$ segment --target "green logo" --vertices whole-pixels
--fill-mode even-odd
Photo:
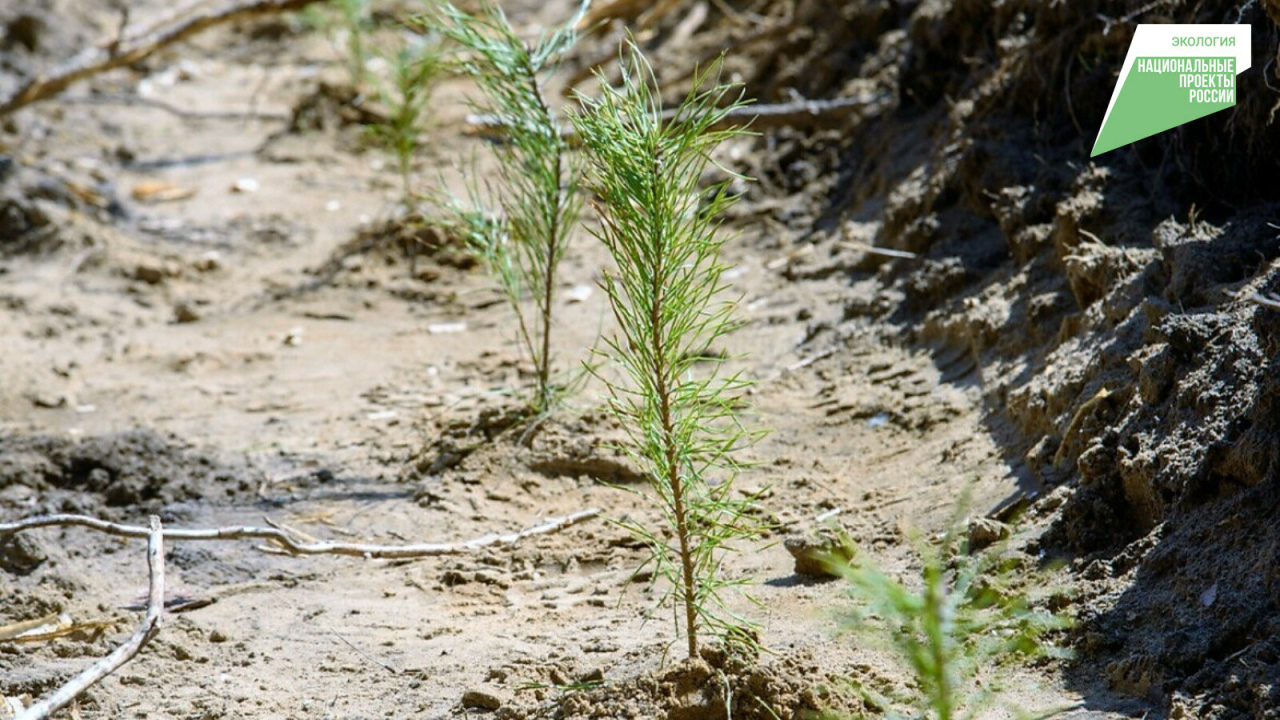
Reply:
[[[1091,157],[1236,105],[1236,75],[1250,67],[1250,27],[1246,25],[1144,25],[1138,25],[1092,152]]]

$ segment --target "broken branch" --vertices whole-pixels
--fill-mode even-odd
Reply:
[[[591,508],[567,516],[551,519],[541,524],[510,534],[493,534],[458,543],[425,543],[405,545],[388,545],[318,541],[314,542],[300,541],[283,529],[244,526],[203,529],[165,529],[164,534],[167,539],[199,541],[239,539],[265,539],[276,543],[279,547],[270,549],[297,555],[331,554],[383,559],[403,559],[462,554],[489,547],[512,545],[527,537],[556,532],[596,516],[602,512],[597,508]],[[36,517],[0,524],[0,537],[35,528],[55,526],[81,526],[120,537],[147,537],[147,528],[110,522],[82,515],[61,514]]]
[[[1276,295],[1267,295],[1259,293],[1252,293],[1245,298],[1257,304],[1274,309],[1280,310],[1280,296]]]
[[[642,13],[649,4],[647,0],[614,0],[593,7],[578,23],[574,28],[581,33],[595,28],[608,21],[615,20],[630,21]]]
[[[139,528],[148,539],[147,560],[149,572],[149,589],[147,609],[143,622],[126,642],[62,686],[47,698],[36,703],[18,715],[14,720],[43,720],[67,705],[87,689],[129,661],[159,632],[162,621],[164,590],[164,553],[163,542],[164,532],[158,516],[150,516],[149,529]]]
[[[17,639],[34,630],[44,628],[51,624],[57,625],[59,621],[59,613],[55,612],[42,617],[0,626],[0,642]]]
[[[806,100],[786,103],[751,105],[735,108],[724,113],[723,119],[711,129],[721,129],[731,126],[749,125],[754,129],[785,126],[809,126],[833,124],[849,116],[861,113],[865,109],[878,106],[883,97],[875,94],[864,94],[854,97],[845,97],[822,100]],[[498,116],[473,114],[466,116],[464,132],[489,139],[500,140],[504,137],[509,120]],[[678,109],[673,108],[662,112],[662,120],[667,123],[677,118]],[[572,129],[567,127],[561,130],[564,137],[572,137]]]
[[[54,614],[35,620],[18,623],[0,628],[0,642],[17,644],[42,642],[78,633],[90,632],[95,636],[115,624],[114,620],[106,620],[79,622],[72,622],[69,616],[64,614]],[[38,632],[34,631],[51,627],[51,629]],[[23,627],[30,628],[25,631],[17,631]]]
[[[190,111],[162,101],[128,94],[91,94],[93,95],[63,97],[60,102],[72,104],[118,104],[154,108],[184,120],[204,121],[208,120],[245,121],[289,121],[292,116],[287,113],[260,111]]]
[[[106,71],[138,62],[160,50],[213,26],[263,15],[299,10],[320,0],[243,0],[220,8],[197,11],[139,35],[127,37],[122,32],[116,37],[97,46],[88,48],[45,75],[36,75],[0,102],[0,117],[30,104],[56,96],[77,81]]]

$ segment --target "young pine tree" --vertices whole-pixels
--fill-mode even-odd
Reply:
[[[448,206],[473,248],[497,278],[517,316],[520,340],[535,369],[536,385],[532,408],[539,413],[549,410],[556,400],[551,354],[551,340],[558,269],[581,211],[580,168],[561,133],[557,115],[545,100],[544,83],[558,60],[577,40],[574,27],[585,11],[586,5],[564,26],[529,45],[516,34],[501,9],[485,1],[477,15],[465,13],[446,1],[439,0],[425,18],[425,23],[459,45],[464,53],[456,66],[476,81],[482,97],[472,105],[479,112],[495,116],[504,122],[505,138],[492,147],[500,175],[491,208]],[[481,196],[478,188],[471,187],[473,201]]]
[[[581,98],[582,110],[570,114],[588,157],[587,186],[595,195],[602,226],[595,233],[609,251],[617,267],[602,283],[618,325],[618,335],[605,340],[606,354],[624,370],[629,383],[609,382],[610,405],[629,433],[632,454],[645,468],[674,540],[668,543],[662,531],[633,524],[629,527],[649,545],[658,574],[669,581],[671,590],[659,604],[671,606],[683,628],[689,657],[697,658],[700,637],[709,634],[731,644],[753,644],[750,624],[726,610],[720,592],[738,583],[724,578],[720,563],[733,542],[757,536],[758,526],[747,514],[755,499],[735,496],[732,481],[740,465],[734,454],[756,436],[739,422],[740,392],[747,383],[738,375],[723,376],[705,351],[734,328],[734,303],[726,299],[719,229],[722,212],[734,201],[723,183],[705,192],[698,183],[714,146],[744,131],[717,128],[739,101],[726,103],[732,88],[715,82],[714,71],[700,75],[674,118],[664,122],[655,75],[636,46],[629,45],[622,57],[622,86],[605,88],[600,99]]]
[[[407,205],[414,197],[411,181],[414,157],[420,146],[420,137],[430,115],[428,105],[442,70],[442,58],[439,48],[434,42],[423,40],[419,42],[408,42],[383,54],[389,68],[389,77],[374,82],[379,98],[388,111],[388,116],[384,122],[367,126],[368,133],[375,141],[394,154],[401,183],[402,199]]]

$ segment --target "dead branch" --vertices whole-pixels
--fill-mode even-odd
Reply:
[[[493,546],[509,546],[531,536],[556,532],[596,516],[602,512],[597,508],[590,508],[567,516],[551,519],[541,524],[510,534],[493,534],[459,543],[424,543],[399,546],[355,543],[301,541],[283,529],[246,526],[199,529],[166,529],[163,534],[170,540],[200,541],[242,539],[263,539],[276,543],[278,547],[263,549],[298,555],[332,554],[383,559],[404,559],[462,554]],[[7,523],[0,523],[0,537],[35,528],[57,526],[81,526],[120,537],[147,537],[149,531],[145,528],[110,522],[82,515],[61,514],[34,517]]]
[[[720,129],[736,125],[748,125],[753,129],[787,126],[796,127],[808,127],[833,125],[850,116],[860,114],[865,109],[875,107],[882,100],[882,96],[868,93],[854,97],[845,97],[823,100],[807,100],[776,104],[751,105],[734,108],[712,129]],[[466,116],[464,123],[464,133],[495,140],[502,140],[509,122],[500,116],[471,114]],[[662,112],[662,121],[668,122],[676,118],[679,108],[672,108]],[[574,133],[571,127],[564,127],[561,134],[567,138],[572,138]]]
[[[0,631],[0,642],[15,644],[42,642],[79,633],[91,633],[95,636],[115,624],[112,620],[77,622],[70,621],[69,616],[56,614],[51,617],[47,616],[38,620],[15,624]],[[54,628],[43,632],[34,632],[30,630],[14,635],[14,628],[25,626],[36,629],[42,626],[47,627],[51,622]]]
[[[644,12],[649,5],[649,0],[614,0],[593,7],[578,23],[575,28],[580,32],[587,31],[612,20],[631,21]]]
[[[9,114],[27,105],[56,96],[77,81],[113,69],[135,63],[170,45],[174,44],[213,26],[264,15],[298,10],[321,0],[240,0],[217,8],[196,9],[191,13],[150,28],[138,34],[128,35],[123,32],[99,45],[88,48],[46,74],[33,77],[15,91],[0,101],[0,117]]]
[[[144,620],[126,642],[69,681],[47,698],[36,703],[18,715],[14,720],[43,720],[71,702],[88,688],[120,667],[131,659],[159,632],[162,622],[164,590],[164,533],[160,519],[151,515],[148,529],[143,529],[148,540],[147,561],[149,572],[149,587],[148,602]]]
[[[118,104],[154,108],[184,120],[205,121],[223,120],[230,121],[287,121],[292,118],[292,114],[266,111],[193,111],[184,109],[162,101],[128,94],[93,94],[81,96],[69,96],[62,98],[60,102],[71,104]]]
[[[59,620],[59,613],[55,612],[42,617],[13,623],[0,626],[0,642],[12,640],[39,628],[44,628],[51,624],[57,624]]]
[[[1252,293],[1245,298],[1257,304],[1274,309],[1280,310],[1280,295],[1267,295],[1259,293]]]

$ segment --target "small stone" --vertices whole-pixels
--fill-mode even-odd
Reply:
[[[6,719],[15,717],[23,713],[31,702],[30,697],[26,696],[28,702],[24,703],[22,699],[15,697],[7,697],[0,693],[0,718]]]
[[[228,636],[220,630],[214,629],[209,634],[209,641],[213,643],[222,643],[228,641]]]
[[[0,539],[0,569],[19,574],[27,574],[43,564],[48,558],[43,549],[27,534],[17,534]]]
[[[192,304],[187,302],[178,302],[174,308],[174,314],[175,320],[179,323],[192,323],[201,319],[201,316]]]
[[[812,577],[839,578],[840,574],[837,568],[832,567],[833,562],[853,560],[853,547],[837,532],[825,528],[817,531],[794,535],[784,540],[784,546],[795,560],[794,570],[797,575]]]
[[[193,267],[200,272],[212,272],[218,270],[222,267],[220,254],[215,250],[210,250],[193,263]]]
[[[970,520],[967,531],[968,548],[970,552],[978,551],[986,548],[1001,540],[1008,538],[1011,531],[1011,526],[989,518],[979,517]]]
[[[147,260],[138,263],[133,269],[131,277],[136,280],[152,285],[157,285],[170,278],[181,277],[183,267],[174,261]]]
[[[135,268],[133,274],[134,279],[153,285],[163,282],[165,275],[163,268],[154,264],[144,263],[140,263]]]
[[[1072,495],[1074,489],[1067,485],[1063,485],[1056,488],[1044,495],[1034,503],[1033,508],[1034,512],[1040,516],[1046,516],[1058,510]]]
[[[464,332],[467,330],[467,322],[448,322],[446,323],[436,323],[428,325],[427,330],[429,334],[450,334]]]
[[[463,694],[461,703],[464,708],[486,710],[492,711],[501,708],[505,701],[496,691],[482,688],[476,688],[467,691]]]
[[[34,406],[38,408],[49,409],[55,409],[67,406],[67,397],[47,392],[37,391],[27,395]]]

